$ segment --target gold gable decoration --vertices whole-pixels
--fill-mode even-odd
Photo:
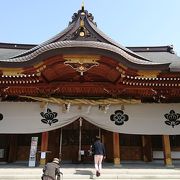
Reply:
[[[78,72],[80,72],[81,76],[83,76],[83,73],[87,71],[93,67],[96,66],[97,66],[100,64],[96,61],[100,60],[100,56],[94,55],[64,55],[63,57],[65,60],[64,64],[69,66],[74,69]]]
[[[3,76],[16,76],[23,75],[23,69],[21,68],[2,68],[0,69],[2,72]]]
[[[143,70],[137,72],[138,76],[143,77],[152,78],[156,78],[160,73],[160,71],[141,71]]]

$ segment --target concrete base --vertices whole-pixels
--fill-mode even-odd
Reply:
[[[122,166],[122,164],[114,164],[113,167],[117,168],[121,168]]]
[[[95,170],[93,164],[63,164],[60,170],[63,174],[63,179],[66,180],[87,180],[91,179],[108,180],[118,180],[116,179],[123,180],[136,180],[134,179],[143,180],[151,179],[158,180],[175,180],[180,179],[180,172],[179,170],[178,172],[176,164],[176,169],[170,168],[172,169],[166,168],[164,167],[166,166],[156,166],[151,165],[144,167],[144,165],[136,164],[130,164],[126,165],[122,164],[123,168],[119,169],[119,167],[117,168],[112,164],[103,164],[103,167],[102,172],[100,177],[96,177]],[[3,180],[40,180],[42,173],[42,168],[29,168],[17,165],[0,165],[0,179]],[[180,164],[178,164],[178,169],[180,166]]]
[[[165,165],[166,168],[171,168],[169,169],[176,167],[173,165]]]

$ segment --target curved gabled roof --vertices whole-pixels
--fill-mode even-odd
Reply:
[[[49,44],[60,41],[74,40],[83,41],[95,41],[102,42],[113,45],[119,48],[127,53],[132,56],[136,58],[141,59],[145,61],[150,61],[149,59],[145,58],[144,57],[137,54],[125,47],[119,44],[106,35],[100,30],[97,28],[97,24],[93,21],[95,19],[94,18],[90,12],[89,14],[87,10],[84,11],[83,9],[81,10],[80,10],[72,16],[72,21],[70,22],[68,27],[61,32],[50,39],[46,41],[39,45],[38,45],[31,49],[16,56],[15,56],[11,58],[20,57],[27,55],[40,48]],[[85,34],[82,38],[79,34],[81,30],[85,32]]]
[[[38,62],[43,59],[37,58],[44,53],[48,54],[48,51],[60,49],[69,48],[70,51],[73,48],[88,48],[92,49],[96,48],[98,54],[98,50],[103,50],[102,55],[107,54],[103,51],[107,51],[113,52],[115,56],[119,56],[118,58],[114,58],[118,61],[122,57],[125,59],[127,66],[132,67],[138,69],[137,65],[140,65],[139,68],[152,69],[152,67],[156,69],[165,70],[169,70],[169,63],[157,63],[144,57],[117,43],[110,38],[97,28],[97,24],[94,22],[94,18],[91,13],[89,13],[83,8],[77,12],[79,13],[74,13],[72,20],[69,24],[69,26],[57,35],[41,44],[36,46],[29,50],[11,58],[0,60],[2,67],[7,67],[7,65],[10,67],[22,67],[22,66],[26,67],[33,64]]]
[[[105,43],[101,42],[89,41],[58,41],[60,42],[56,42],[40,47],[39,49],[35,50],[29,54],[22,56],[6,60],[0,60],[1,62],[1,66],[6,68],[7,64],[10,68],[10,63],[16,63],[16,67],[27,66],[32,65],[30,60],[33,60],[32,63],[39,63],[37,62],[44,60],[38,57],[40,56],[40,55],[47,52],[47,53],[53,50],[58,50],[58,53],[62,53],[63,54],[64,49],[69,49],[72,53],[73,48],[76,48],[76,51],[80,53],[82,52],[78,51],[78,48],[88,48],[89,53],[92,52],[97,54],[110,56],[112,55],[115,59],[121,63],[125,61],[129,64],[133,64],[134,69],[138,69],[139,68],[134,66],[139,65],[140,65],[140,67],[144,69],[148,68],[148,64],[149,65],[153,66],[154,70],[156,69],[167,70],[169,66],[169,63],[163,63],[165,64],[146,61],[137,58],[130,55],[126,52],[119,48],[110,44]],[[124,57],[124,61],[122,58],[119,57]],[[48,54],[45,56],[48,57]]]

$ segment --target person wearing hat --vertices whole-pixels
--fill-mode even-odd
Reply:
[[[43,173],[42,180],[60,180],[60,173],[61,175],[60,168],[60,164],[59,166],[60,160],[58,158],[54,158],[52,162],[47,163],[43,169]]]
[[[96,171],[96,175],[97,177],[101,175],[100,174],[102,169],[102,163],[103,157],[105,160],[106,156],[105,153],[105,149],[104,144],[100,141],[100,137],[98,136],[96,136],[96,139],[93,145],[92,146],[94,157],[94,162]]]

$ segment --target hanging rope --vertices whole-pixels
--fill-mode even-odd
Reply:
[[[34,100],[41,102],[47,103],[60,104],[58,105],[68,104],[70,103],[72,105],[90,105],[94,106],[99,105],[105,105],[112,104],[110,105],[127,104],[137,104],[142,102],[139,100],[131,99],[127,100],[129,99],[115,99],[111,98],[103,99],[92,100],[88,99],[64,99],[51,97],[49,98],[36,97],[26,96],[20,96],[22,97]]]

